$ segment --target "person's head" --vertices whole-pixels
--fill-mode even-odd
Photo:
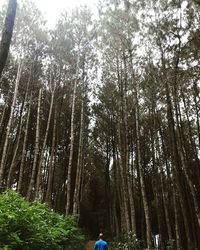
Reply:
[[[99,239],[103,239],[103,233],[100,233],[99,235]]]

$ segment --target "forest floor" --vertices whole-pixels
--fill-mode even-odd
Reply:
[[[84,250],[93,250],[94,245],[95,241],[90,240],[86,245]]]

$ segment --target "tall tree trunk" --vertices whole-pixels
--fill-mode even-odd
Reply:
[[[152,237],[151,232],[152,234],[151,228],[151,224],[149,207],[147,199],[146,190],[143,172],[142,168],[141,155],[140,137],[139,118],[139,107],[137,93],[136,94],[136,107],[135,111],[136,115],[136,136],[137,154],[137,158],[139,173],[140,176],[139,177],[141,189],[142,197],[144,208],[145,217],[146,227],[147,244],[147,248],[148,250],[152,249]]]
[[[7,188],[9,188],[11,186],[12,176],[15,165],[16,158],[20,142],[22,130],[23,124],[23,118],[24,108],[27,103],[28,93],[31,77],[31,71],[30,74],[26,88],[26,90],[24,100],[21,108],[20,117],[19,128],[18,132],[16,145],[15,148],[14,153],[11,164],[9,171],[7,182]]]
[[[193,182],[191,178],[189,173],[190,169],[189,170],[188,162],[186,156],[186,150],[184,150],[184,142],[183,137],[184,137],[183,133],[181,129],[182,128],[182,124],[181,124],[179,126],[179,119],[181,123],[182,123],[182,120],[180,110],[180,106],[179,109],[179,113],[176,108],[176,120],[178,128],[177,131],[178,136],[178,140],[177,140],[179,144],[178,151],[179,153],[182,166],[183,172],[186,178],[187,183],[189,187],[190,192],[194,203],[195,213],[199,227],[200,229],[200,207],[197,196],[197,191]],[[192,139],[190,124],[188,124],[189,127],[189,132],[191,144],[191,147],[194,148],[194,154],[197,159],[198,159],[197,153]],[[189,117],[186,109],[186,114],[188,123],[189,123]],[[185,106],[184,94],[182,92],[183,101]],[[176,99],[175,105],[179,106],[179,102],[177,105],[177,101]],[[179,118],[180,116],[180,120]]]
[[[37,177],[36,182],[35,195],[38,196],[39,192],[40,182],[41,184],[42,167],[42,163],[44,158],[44,154],[47,141],[48,135],[50,124],[52,111],[53,107],[55,91],[55,87],[52,92],[50,106],[48,118],[47,123],[45,134],[45,135],[41,151],[40,156],[39,162],[38,165]]]
[[[77,167],[76,178],[74,194],[73,205],[73,214],[79,214],[80,212],[80,192],[81,184],[82,166],[83,148],[83,138],[84,130],[83,132],[84,126],[84,102],[82,99],[81,110],[81,115],[80,128],[79,143],[78,156]]]
[[[4,26],[2,36],[0,47],[0,77],[1,79],[2,72],[6,63],[7,58],[12,37],[13,30],[15,18],[17,5],[17,0],[9,0],[7,10]]]
[[[178,210],[177,197],[176,190],[174,186],[173,187],[173,203],[174,207],[175,219],[175,226],[176,242],[176,249],[178,250],[182,250],[181,241],[180,233],[179,218]]]
[[[2,187],[4,175],[5,166],[6,162],[5,163],[6,157],[8,144],[10,132],[11,131],[11,127],[13,118],[15,105],[17,97],[19,83],[22,71],[23,63],[21,60],[19,63],[17,75],[14,92],[13,100],[12,102],[10,115],[7,127],[5,139],[2,156],[0,166],[0,187]]]
[[[134,196],[133,198],[134,191],[133,193],[131,182],[132,184],[131,176],[129,172],[128,181],[128,192],[130,203],[130,209],[131,225],[131,230],[136,236],[136,221],[135,217],[136,217],[135,207]]]
[[[137,80],[136,81],[136,85],[134,91],[135,91],[134,95],[135,99],[135,115],[136,135],[136,149],[137,161],[139,173],[139,178],[142,196],[142,202],[143,200],[145,219],[146,224],[146,228],[147,246],[148,250],[152,249],[152,235],[151,220],[150,215],[149,206],[147,198],[146,190],[142,165],[140,138],[140,134],[139,111],[139,88]],[[132,80],[134,80],[133,63],[132,53],[130,50],[130,60],[131,70]]]
[[[184,149],[184,145],[183,138],[184,136],[181,129],[181,123],[182,121],[180,108],[178,100],[178,92],[176,84],[176,80],[175,79],[174,91],[174,95],[175,115],[177,131],[177,137],[175,133],[174,134],[175,140],[177,140],[176,145],[177,149],[177,153],[180,159],[181,167],[186,178],[186,181],[189,187],[191,193],[195,208],[195,212],[198,222],[200,228],[200,207],[198,203],[196,195],[196,191],[193,184],[191,179],[188,173],[188,168],[189,168],[186,163]],[[189,217],[186,215],[188,215],[186,211],[185,210],[185,206],[183,203],[182,207],[184,214],[185,227],[188,243],[188,247],[192,247],[193,242],[191,238],[190,232],[190,228],[189,223],[186,217]],[[173,126],[175,123],[171,117],[172,123]]]
[[[199,95],[198,89],[197,82],[194,82],[193,85],[193,96],[195,104],[196,117],[197,123],[197,133],[199,145],[199,151],[200,149],[200,116],[199,114],[200,110],[198,102],[197,98],[198,99],[200,99],[198,93]]]
[[[28,131],[30,116],[31,110],[32,94],[31,92],[30,96],[30,100],[29,100],[27,116],[26,121],[24,136],[23,144],[22,153],[21,161],[19,169],[19,176],[17,188],[17,191],[21,193],[22,185],[23,176],[24,170],[24,166],[26,153],[26,149],[28,136]]]
[[[117,153],[117,167],[118,171],[117,171],[119,182],[118,180],[119,192],[118,192],[120,211],[120,218],[121,232],[124,233],[128,231],[129,225],[129,220],[127,207],[125,197],[125,187],[124,189],[125,183],[123,175],[123,166],[122,162],[121,155],[120,156],[118,151]],[[119,133],[118,138],[119,136],[119,147],[121,144],[121,137]],[[120,126],[119,124],[119,129],[117,130],[120,130]],[[120,150],[117,150],[121,152],[121,147]],[[120,134],[120,131],[119,132]]]
[[[71,119],[70,139],[70,151],[68,167],[67,174],[67,178],[66,193],[67,197],[66,206],[66,213],[65,211],[66,216],[70,214],[71,210],[71,204],[72,198],[71,193],[72,189],[71,185],[72,171],[73,155],[74,151],[74,127],[75,109],[76,95],[78,79],[79,67],[79,60],[80,60],[79,56],[78,56],[76,68],[75,80],[73,90],[72,102]]]
[[[118,136],[120,153],[119,160],[119,170],[121,181],[121,204],[122,208],[121,217],[121,223],[122,231],[130,231],[131,229],[131,222],[129,216],[129,206],[128,185],[127,177],[128,165],[129,154],[128,145],[128,140],[127,117],[126,96],[126,92],[127,90],[126,85],[127,77],[126,66],[126,62],[124,59],[125,75],[125,79],[123,79],[123,77],[122,62],[119,66],[119,58],[117,58],[117,74],[118,86],[120,94],[119,114],[118,129]]]
[[[119,236],[120,231],[120,227],[119,222],[117,215],[117,204],[119,203],[119,192],[120,194],[119,187],[119,179],[117,162],[116,150],[117,152],[116,146],[117,148],[116,141],[116,127],[114,119],[114,117],[112,117],[111,122],[111,136],[112,148],[113,166],[114,190],[113,189],[114,194],[113,201],[113,216],[114,230],[113,235]],[[117,202],[118,200],[118,203]]]
[[[173,238],[172,230],[168,205],[168,201],[167,196],[168,198],[168,192],[170,192],[171,186],[171,179],[169,171],[169,166],[167,154],[162,136],[161,127],[159,119],[157,119],[158,121],[159,126],[160,138],[159,137],[159,132],[158,134],[156,142],[156,148],[159,156],[161,156],[161,153],[160,148],[164,149],[163,150],[164,157],[164,161],[163,163],[159,161],[159,166],[163,165],[162,164],[166,166],[166,171],[163,166],[163,168],[161,168],[160,176],[160,180],[162,193],[163,202],[165,218],[166,223],[167,227],[168,236],[169,240],[172,240]],[[165,172],[167,172],[167,175],[169,184],[165,182]],[[161,141],[161,145],[159,144],[159,140]]]
[[[129,217],[128,207],[129,203],[128,196],[127,182],[126,173],[127,175],[126,166],[126,152],[125,147],[126,147],[124,139],[125,139],[124,136],[125,136],[124,131],[122,124],[123,124],[123,118],[121,113],[120,115],[120,119],[118,127],[118,136],[120,153],[121,153],[119,157],[119,170],[121,181],[121,217],[122,221],[121,224],[122,228],[122,232],[130,231],[131,229],[131,223]]]
[[[9,91],[9,93],[7,95],[4,105],[4,107],[0,123],[0,151],[2,147],[3,149],[4,140],[3,140],[5,136],[4,136],[6,132],[6,127],[7,127],[10,115],[12,100],[11,100],[11,104],[10,102],[10,98],[11,99],[12,99],[11,94],[11,91]]]
[[[31,198],[32,193],[35,181],[36,171],[37,164],[39,151],[39,138],[40,120],[40,115],[41,103],[42,89],[39,90],[38,103],[37,115],[36,130],[35,144],[34,155],[33,166],[32,168],[31,177],[28,189],[27,194],[26,196],[29,201]]]
[[[200,229],[200,207],[197,197],[197,193],[195,189],[194,183],[192,182],[191,178],[188,173],[188,166],[186,166],[186,165],[183,153],[181,152],[180,151],[180,156],[182,164],[183,171],[185,175],[190,191],[194,204],[195,209],[195,213],[199,227]]]
[[[193,154],[194,152],[194,156],[198,161],[198,150],[195,144],[195,139],[193,137],[192,132],[192,128],[191,123],[189,117],[189,109],[188,111],[189,107],[187,105],[185,95],[182,89],[179,91],[181,91],[182,101],[183,99],[184,108],[187,120],[189,135],[190,142],[192,151]],[[182,134],[184,133],[184,129],[182,125],[182,118],[181,121],[181,130]],[[180,103],[178,104],[179,106],[179,113],[180,111]],[[185,141],[185,135],[184,137],[184,141]],[[184,144],[184,142],[182,143]]]
[[[55,106],[54,120],[53,127],[53,135],[51,149],[51,153],[49,167],[48,175],[47,188],[45,199],[45,202],[51,205],[52,186],[53,182],[53,177],[55,161],[55,153],[56,137],[56,119],[56,115],[57,110]]]
[[[21,137],[23,122],[23,116],[24,102],[23,102],[20,113],[20,119],[18,127],[17,135],[17,139],[15,144],[16,144],[14,148],[14,152],[11,163],[9,170],[9,171],[7,179],[7,188],[10,188],[12,183],[12,177],[15,165],[16,165],[16,158],[18,150]]]
[[[167,228],[169,240],[172,240],[173,238],[171,226],[169,213],[168,209],[167,200],[167,196],[164,186],[165,188],[163,177],[163,173],[161,173],[161,187],[162,191],[163,203],[164,207],[165,217]]]
[[[2,128],[4,119],[6,112],[7,107],[7,103],[9,103],[9,92],[5,100],[3,111],[1,115],[0,126],[0,132],[2,132]]]
[[[159,176],[160,174],[158,168],[159,164],[157,159],[159,159],[159,156],[157,155],[156,146],[156,133],[157,129],[156,122],[156,103],[153,99],[152,101],[152,106],[153,107],[149,108],[149,116],[152,117],[152,128],[150,132],[150,139],[152,155],[152,168],[153,174],[152,181],[153,195],[154,195],[156,211],[157,215],[158,231],[159,237],[158,248],[161,249],[162,249],[163,239],[163,232],[165,229],[163,225],[162,224],[162,211],[161,198],[162,192],[160,195],[160,187]]]
[[[126,59],[125,52],[123,54],[124,68],[125,72],[124,87],[122,87],[122,91],[124,91],[123,96],[122,94],[123,101],[122,99],[123,105],[124,122],[125,144],[125,169],[126,173],[125,174],[127,186],[126,189],[126,197],[128,193],[128,197],[126,198],[127,206],[130,205],[129,207],[130,213],[130,220],[129,224],[131,224],[129,229],[128,227],[129,232],[130,230],[134,232],[135,235],[136,233],[136,228],[135,211],[135,207],[134,200],[131,183],[131,173],[129,161],[130,156],[129,147],[129,136],[128,117],[128,109],[129,111],[128,103],[128,99],[127,95],[128,89],[127,91],[128,85],[128,72]]]
[[[180,159],[179,142],[177,141],[179,138],[179,134],[177,137],[177,132],[175,126],[175,124],[173,106],[170,86],[168,82],[168,78],[166,74],[166,69],[164,53],[163,49],[159,43],[160,50],[161,52],[162,70],[162,74],[165,90],[167,109],[167,114],[168,126],[170,145],[170,150],[172,161],[172,166],[174,178],[174,185],[176,184],[177,189],[176,187],[174,190],[175,196],[177,191],[178,191],[180,204],[183,215],[183,219],[187,242],[188,250],[191,246],[192,248],[192,243],[190,235],[189,224],[186,208],[186,203],[184,195],[183,190],[181,187],[182,178],[182,174],[181,163]],[[177,95],[176,91],[177,85],[177,78],[179,59],[180,53],[180,49],[181,41],[180,36],[178,36],[179,42],[178,47],[178,51],[177,56],[175,62],[174,78],[172,79],[174,80],[173,84],[175,92],[176,93],[172,96],[174,97],[176,117],[177,118],[177,105],[176,107],[177,101],[176,102]],[[178,118],[177,121],[178,127],[179,125]],[[176,198],[174,200],[176,204]]]
[[[169,86],[167,81],[165,81],[166,92],[167,106],[168,111],[167,112],[168,120],[169,136],[170,134],[171,147],[172,163],[177,186],[177,190],[180,197],[180,204],[183,214],[183,218],[185,229],[187,240],[188,247],[192,247],[192,242],[190,236],[189,224],[187,214],[185,200],[183,196],[183,191],[181,188],[181,179],[182,173],[180,163],[180,152],[178,146],[178,142],[177,140],[179,136],[177,137],[175,129],[175,123],[173,114],[173,110],[171,98],[170,93]]]

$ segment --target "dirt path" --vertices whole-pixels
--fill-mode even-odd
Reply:
[[[84,250],[93,250],[94,245],[95,241],[90,240],[86,245]]]

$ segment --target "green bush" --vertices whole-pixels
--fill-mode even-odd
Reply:
[[[14,191],[10,190],[0,195],[0,249],[9,250],[11,249],[16,250],[20,249],[21,250],[32,249],[37,250],[49,249],[56,250],[63,249],[76,250],[83,249],[84,234],[76,226],[76,217],[72,216],[65,218],[61,215],[52,211],[44,204],[38,202],[29,203],[17,193]]]
[[[120,237],[120,238],[115,240],[115,241],[112,245],[112,250],[141,250],[145,248],[142,248],[142,242],[137,239],[135,234],[132,232],[128,232]]]
[[[175,249],[174,244],[175,246],[175,241],[172,239],[168,241],[167,244],[167,248],[165,249],[170,250],[174,250]]]

